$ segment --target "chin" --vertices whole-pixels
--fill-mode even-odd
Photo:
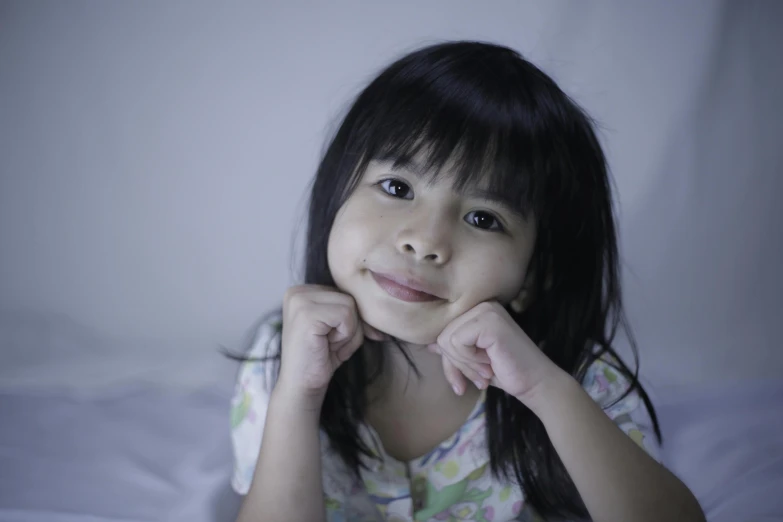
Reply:
[[[438,334],[428,332],[420,333],[413,333],[409,330],[405,329],[399,329],[399,331],[387,331],[391,329],[378,328],[379,330],[403,342],[415,345],[427,345],[436,342]]]
[[[440,325],[441,321],[433,320],[423,324],[421,311],[414,315],[417,317],[404,317],[409,314],[395,314],[381,310],[364,308],[358,303],[360,314],[365,322],[376,329],[401,341],[412,344],[423,345],[434,343],[447,324]]]

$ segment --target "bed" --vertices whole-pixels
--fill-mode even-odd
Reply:
[[[161,360],[150,343],[117,343],[60,318],[14,314],[0,317],[0,351],[3,355],[0,371],[0,522],[142,521],[175,521],[206,522],[234,520],[241,499],[230,490],[231,454],[228,426],[228,407],[236,366],[214,350],[196,354],[179,349],[169,350],[180,355]],[[744,382],[724,389],[654,390],[666,441],[663,454],[666,464],[693,489],[712,522],[783,520],[783,381]],[[81,372],[76,386],[73,374]]]
[[[150,341],[120,342],[103,337],[60,317],[13,313],[0,316],[0,522],[139,521],[222,521],[234,519],[241,499],[230,490],[231,454],[228,413],[235,364],[214,350],[195,351],[182,347],[173,348],[174,356]]]

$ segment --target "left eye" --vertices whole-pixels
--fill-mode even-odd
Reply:
[[[495,230],[499,231],[503,229],[499,221],[490,213],[483,211],[471,211],[464,218],[466,222],[480,229],[487,230]]]
[[[382,190],[391,196],[402,199],[413,199],[412,189],[405,183],[397,179],[384,179],[380,184]]]

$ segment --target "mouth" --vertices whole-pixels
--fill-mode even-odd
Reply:
[[[443,298],[435,294],[435,290],[424,282],[391,273],[378,273],[370,271],[377,284],[391,296],[403,301],[410,302],[427,302],[443,300]]]

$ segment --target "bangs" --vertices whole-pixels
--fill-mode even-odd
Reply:
[[[387,142],[380,144],[378,153],[367,153],[370,159],[392,163],[393,169],[405,169],[415,173],[428,182],[433,182],[444,176],[449,177],[453,182],[454,189],[459,192],[474,186],[482,188],[494,199],[519,212],[523,217],[527,217],[533,210],[534,205],[529,172],[523,162],[515,162],[494,142],[497,138],[491,135],[483,136],[485,141],[471,137],[465,137],[454,144],[436,132],[429,131],[414,142],[406,142],[404,135],[392,136]]]
[[[545,85],[549,79],[513,51],[485,56],[472,56],[469,49],[455,59],[453,54],[439,61],[436,51],[423,57],[410,56],[392,65],[365,89],[357,106],[365,108],[356,118],[357,127],[351,152],[362,158],[357,169],[362,174],[371,160],[390,161],[397,168],[407,168],[432,179],[445,174],[453,178],[456,190],[478,185],[524,216],[538,212],[541,202],[541,193],[557,132],[564,132],[556,122],[560,112],[542,103],[542,93],[557,86]]]

